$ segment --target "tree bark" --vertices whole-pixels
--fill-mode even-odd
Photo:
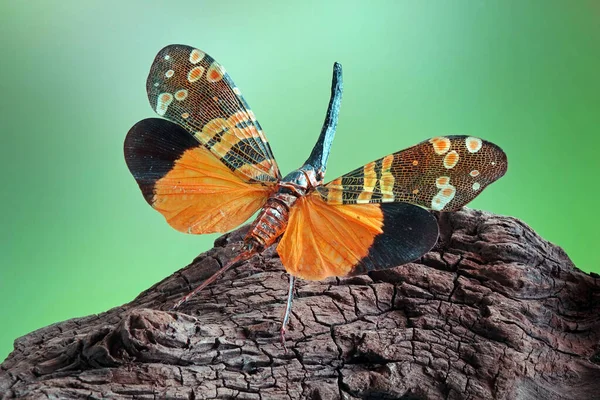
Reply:
[[[168,309],[176,300],[238,253],[245,228],[218,238],[213,249],[195,259],[191,264],[140,294],[133,302],[97,315],[73,319],[40,329],[16,340],[14,350],[0,368],[0,398],[51,398],[188,399],[221,398],[254,399],[392,399],[600,399],[600,276],[577,270],[562,249],[544,240],[520,220],[469,209],[458,212],[437,214],[442,235],[436,247],[419,261],[369,275],[316,282],[298,281],[285,353],[279,341],[279,328],[285,306],[288,279],[273,247],[229,272],[175,312]]]

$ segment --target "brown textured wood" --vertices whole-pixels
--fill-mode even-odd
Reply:
[[[101,314],[57,323],[19,338],[0,371],[0,398],[51,398],[188,399],[221,398],[254,399],[348,399],[359,398],[446,399],[600,399],[600,276],[579,271],[562,250],[537,236],[527,225],[515,219],[468,209],[440,216],[442,241],[419,262],[365,276],[319,282],[299,282],[288,339],[288,353],[279,344],[278,331],[286,297],[287,279],[273,248],[225,274],[218,282],[175,312],[167,310],[176,299],[213,272],[239,248],[244,228],[216,240],[215,248],[199,256],[192,264],[139,295],[133,302]]]

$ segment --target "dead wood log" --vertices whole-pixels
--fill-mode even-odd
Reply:
[[[579,271],[560,248],[550,244],[517,219],[466,209],[460,212],[440,215],[441,239],[437,246],[420,261],[366,276],[317,282],[298,282],[286,353],[279,342],[278,330],[286,299],[287,279],[273,247],[226,274],[176,312],[167,311],[174,301],[232,257],[239,247],[244,228],[216,240],[215,247],[181,270],[139,295],[133,302],[100,314],[61,322],[20,337],[0,371],[0,398],[56,398],[183,399],[226,398],[249,399],[351,399],[355,398],[450,399],[600,399],[600,276]]]

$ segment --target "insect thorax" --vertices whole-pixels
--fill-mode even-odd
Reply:
[[[311,191],[321,183],[316,180],[314,169],[306,165],[301,168],[292,172],[287,175],[278,183],[277,188],[274,194],[270,196],[256,219],[252,224],[250,229],[245,239],[246,244],[260,251],[274,243],[285,231],[288,223],[290,209],[298,199]]]

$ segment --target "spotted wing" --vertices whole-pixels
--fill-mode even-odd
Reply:
[[[407,202],[436,210],[451,211],[459,209],[475,198],[484,188],[504,175],[507,169],[507,158],[501,148],[494,144],[478,138],[465,136],[448,136],[433,138],[406,149],[377,160],[340,177],[316,189],[326,202],[332,204],[353,204],[399,202]]]
[[[177,230],[187,233],[199,234],[217,232],[225,232],[241,224],[263,206],[275,186],[248,183],[235,174],[210,152],[178,125],[163,119],[152,118],[140,121],[132,127],[126,138],[124,146],[125,159],[147,202],[164,216],[168,223]]]
[[[169,45],[158,53],[152,65],[147,81],[147,93],[151,105],[159,115],[181,126],[191,134],[239,177],[251,182],[275,182],[282,177],[261,127],[238,89],[223,67],[207,54],[197,49],[183,45]]]
[[[406,203],[395,203],[352,205],[335,205],[325,202],[319,194],[315,192],[301,198],[292,206],[288,226],[277,248],[282,263],[289,274],[309,280],[320,280],[332,276],[342,276],[363,274],[370,271],[394,267],[416,260],[429,251],[436,243],[438,236],[438,226],[435,218],[424,208]]]

